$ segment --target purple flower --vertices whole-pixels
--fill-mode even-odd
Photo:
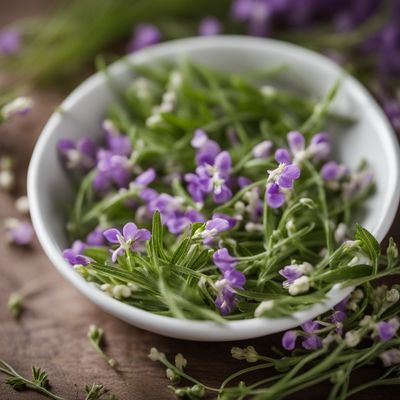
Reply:
[[[104,231],[105,230],[99,227],[97,227],[89,233],[86,238],[86,244],[89,246],[101,246],[105,245]]]
[[[282,337],[282,339],[281,344],[282,342],[282,347],[287,350],[290,351],[294,350],[295,346],[296,346],[297,332],[292,330],[288,331],[286,331]]]
[[[287,138],[288,136],[288,141],[292,154],[295,155],[300,152],[303,152],[305,148],[305,139],[303,135],[299,132],[297,131],[293,131],[288,133]]]
[[[274,2],[263,0],[235,0],[232,6],[231,12],[234,19],[241,22],[248,22],[248,28],[249,34],[256,36],[264,36],[267,34],[269,26],[269,21],[273,12]]]
[[[303,340],[302,343],[302,347],[307,350],[316,350],[322,347],[323,345],[322,339],[319,336],[315,335],[311,335]]]
[[[336,328],[336,332],[341,335],[343,331],[343,326],[342,322],[346,319],[347,316],[345,312],[339,310],[335,310],[331,316],[331,320],[334,325],[335,323]]]
[[[135,184],[141,186],[146,186],[153,182],[156,178],[156,173],[154,169],[152,168],[150,168],[148,169],[137,176],[134,181]]]
[[[228,222],[229,226],[229,230],[235,227],[238,221],[237,218],[231,216],[223,213],[215,213],[212,215],[212,219],[219,218],[224,219]]]
[[[237,181],[238,183],[239,188],[242,189],[247,186],[248,186],[253,182],[248,178],[243,176],[239,176]]]
[[[181,198],[174,197],[165,193],[159,194],[151,189],[144,189],[141,194],[142,199],[147,203],[147,207],[150,213],[154,213],[155,210],[159,210],[161,215],[162,222],[166,225],[168,230],[173,234],[180,234],[189,226],[195,222],[204,222],[204,217],[197,210],[191,209],[185,209],[183,206],[183,202]]]
[[[196,168],[197,179],[194,174],[186,174],[185,179],[189,184],[188,190],[195,199],[199,199],[201,195],[201,192],[206,193],[213,193],[213,198],[216,203],[224,203],[232,197],[231,189],[228,187],[227,182],[230,178],[231,166],[231,157],[227,151],[223,151],[216,156],[213,165],[209,164],[201,165]]]
[[[329,161],[322,166],[321,171],[320,173],[324,180],[329,181],[338,181],[346,174],[348,170],[345,166],[334,161]]]
[[[292,159],[290,154],[288,150],[283,148],[280,148],[276,150],[275,154],[275,158],[278,163],[289,164],[291,163]]]
[[[230,255],[227,249],[223,248],[218,250],[213,254],[213,261],[216,266],[222,271],[235,268],[238,262],[236,258]]]
[[[246,282],[246,279],[243,273],[233,268],[223,269],[223,276],[215,284],[218,290],[218,294],[215,303],[216,307],[220,310],[221,315],[227,315],[231,313],[234,309],[236,305],[236,298],[235,289],[242,289]]]
[[[63,257],[72,265],[85,265],[89,264],[92,260],[88,257],[82,254],[86,248],[86,244],[81,241],[77,240],[73,242],[72,247],[64,250],[63,253]]]
[[[398,320],[394,318],[390,320],[386,322],[387,321],[381,321],[377,323],[376,328],[378,336],[380,341],[387,341],[391,339],[395,336],[400,324]]]
[[[285,197],[284,193],[282,193],[278,184],[274,183],[269,183],[266,188],[266,201],[269,207],[273,208],[277,208],[281,207],[284,203],[285,201]]]
[[[29,222],[24,222],[14,218],[9,218],[4,221],[7,238],[10,243],[22,246],[25,246],[31,244],[34,234],[32,226]]]
[[[136,51],[154,44],[158,43],[161,39],[161,34],[159,29],[155,25],[148,23],[142,23],[137,25],[132,38],[128,46],[128,51],[131,52]]]
[[[373,181],[373,174],[370,169],[365,169],[365,170],[353,172],[350,176],[349,181],[344,183],[343,188],[343,193],[346,198],[352,198],[355,194],[371,185]]]
[[[331,140],[329,134],[322,132],[318,133],[312,137],[310,144],[308,147],[308,153],[313,157],[318,160],[322,160],[326,159],[329,155],[331,151]]]
[[[14,29],[4,29],[0,31],[0,54],[5,55],[10,55],[18,53],[21,47],[22,41],[20,32]]]
[[[272,141],[268,140],[267,140],[257,144],[253,149],[252,152],[254,157],[260,159],[264,159],[268,158],[271,154],[271,152],[273,145]]]
[[[105,120],[102,125],[104,130],[106,134],[106,141],[108,149],[114,154],[124,156],[130,156],[132,152],[132,148],[130,140],[128,136],[121,134],[114,124],[113,124],[111,120]]]
[[[221,149],[217,142],[209,139],[207,134],[201,129],[197,129],[195,132],[191,142],[191,144],[196,150],[197,148],[196,161],[197,165],[213,164],[216,156],[220,153]]]
[[[201,183],[200,177],[197,175],[192,173],[188,173],[186,174],[185,174],[184,178],[188,185],[187,184],[187,189],[193,200],[197,203],[203,204],[204,200],[206,194],[203,189]]]
[[[96,191],[103,191],[108,189],[113,183],[119,188],[127,188],[131,177],[131,170],[132,168],[130,160],[126,156],[115,155],[109,151],[105,150],[99,150],[97,154],[97,172],[93,182],[93,186]]]
[[[206,222],[205,228],[203,232],[201,232],[201,235],[204,240],[204,244],[208,244],[212,243],[214,238],[224,231],[229,230],[230,226],[229,222],[225,219],[221,218],[213,218],[213,219]]]
[[[291,284],[297,279],[303,275],[304,271],[297,265],[289,265],[287,266],[286,266],[282,269],[278,271],[280,275],[287,279],[287,280],[283,282],[283,286],[286,287]]]
[[[136,225],[132,222],[131,222],[124,225],[122,233],[117,229],[113,228],[109,229],[104,232],[104,236],[110,243],[119,245],[116,249],[112,251],[112,255],[111,259],[115,264],[117,257],[127,253],[130,251],[137,251],[141,249],[144,242],[149,240],[152,234],[146,229],[138,229]]]
[[[221,23],[217,18],[210,16],[209,16],[202,19],[199,25],[198,32],[200,36],[211,36],[219,34],[221,31]]]
[[[88,170],[94,167],[96,158],[96,147],[94,143],[90,138],[85,137],[76,141],[72,139],[67,138],[63,138],[58,141],[57,145],[57,149],[59,153],[61,159],[66,168],[71,169],[83,168],[84,170]]]
[[[302,324],[301,327],[305,332],[309,333],[313,333],[317,330],[318,330],[320,326],[318,322],[317,321],[309,320]]]

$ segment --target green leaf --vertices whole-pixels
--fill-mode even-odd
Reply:
[[[180,243],[179,245],[173,254],[170,263],[172,265],[176,264],[180,264],[181,260],[187,255],[192,242],[191,238],[184,238]]]
[[[379,243],[371,233],[360,225],[356,223],[357,230],[355,234],[355,238],[361,242],[361,247],[366,253],[373,261],[379,257],[380,253],[380,247]]]
[[[152,260],[155,261],[159,258],[165,259],[167,260],[168,258],[165,252],[163,242],[163,226],[161,220],[160,211],[156,210],[153,215],[152,226],[152,234],[151,238],[149,242],[149,255]]]
[[[348,266],[339,268],[325,273],[316,278],[321,281],[331,283],[339,283],[354,279],[362,278],[363,277],[370,276],[373,272],[372,266],[366,265],[358,265],[354,266]]]
[[[45,371],[40,368],[33,366],[32,369],[32,381],[37,385],[43,388],[46,388],[48,385],[48,375]]]

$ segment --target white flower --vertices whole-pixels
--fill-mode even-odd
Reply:
[[[396,364],[400,364],[400,349],[393,348],[385,351],[379,355],[379,357],[382,361],[385,367],[389,367]]]
[[[266,311],[273,309],[274,305],[274,304],[273,300],[267,300],[269,301],[264,301],[259,304],[255,310],[254,315],[256,318],[261,317],[264,313]]]
[[[400,299],[400,294],[398,290],[393,288],[393,289],[388,290],[386,293],[386,299],[388,302],[393,304],[398,302]]]
[[[310,279],[306,276],[302,276],[298,278],[293,282],[293,283],[288,286],[288,290],[290,295],[294,296],[308,291],[310,287]]]
[[[347,237],[349,232],[348,229],[347,225],[343,223],[339,223],[335,230],[334,235],[336,242],[340,243],[344,242]]]
[[[154,347],[153,346],[150,350],[150,353],[148,355],[149,359],[153,361],[158,361],[164,358],[165,358],[165,354],[161,352],[160,352]]]
[[[361,338],[358,332],[354,331],[348,331],[345,335],[345,340],[346,344],[350,347],[354,347],[358,345],[361,339]]]

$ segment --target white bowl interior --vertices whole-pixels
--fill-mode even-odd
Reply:
[[[169,336],[186,339],[218,341],[244,339],[278,332],[295,326],[327,310],[348,294],[349,289],[333,288],[326,302],[314,306],[289,318],[271,319],[266,318],[229,322],[224,326],[202,321],[184,321],[155,315],[124,304],[107,296],[87,283],[63,260],[61,250],[68,245],[64,229],[65,217],[63,211],[67,202],[73,199],[69,179],[59,162],[56,152],[56,142],[63,137],[77,138],[85,135],[100,138],[102,120],[108,107],[113,101],[113,96],[104,76],[97,73],[75,90],[62,104],[62,112],[55,113],[50,119],[38,141],[32,157],[28,178],[28,194],[30,199],[32,220],[39,239],[45,251],[58,270],[66,277],[85,295],[105,310],[134,325]],[[287,64],[290,68],[284,76],[287,81],[318,97],[322,98],[342,72],[338,66],[324,57],[308,50],[286,43],[270,40],[233,36],[185,39],[166,43],[145,49],[128,57],[131,63],[154,63],[163,60],[173,61],[184,55],[194,61],[231,72],[261,69]],[[367,159],[375,175],[377,186],[376,194],[369,199],[366,206],[367,212],[360,222],[381,240],[387,232],[393,220],[399,200],[399,150],[395,135],[382,111],[366,90],[352,77],[344,76],[335,104],[335,109],[354,117],[358,122],[342,133],[335,133],[335,146],[341,160],[351,167],[356,167],[360,159]],[[128,83],[133,75],[124,62],[118,62],[110,68],[110,73],[120,85]]]

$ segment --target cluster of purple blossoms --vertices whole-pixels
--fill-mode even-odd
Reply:
[[[315,350],[321,348],[323,345],[323,341],[321,337],[316,334],[320,328],[320,324],[316,321],[308,321],[301,325],[302,330],[306,333],[301,333],[300,336],[298,331],[292,330],[285,332],[282,338],[282,347],[288,351],[292,351],[296,346],[297,337],[302,336],[302,340],[301,344],[304,349],[309,350]]]
[[[220,147],[215,141],[209,140],[205,132],[201,130],[197,130],[194,135],[192,142],[193,147],[197,149],[196,161],[198,165],[196,169],[195,173],[189,173],[184,176],[185,180],[188,184],[188,190],[195,202],[202,204],[207,194],[212,193],[215,203],[224,203],[232,197],[232,192],[228,184],[230,177],[232,163],[230,155],[227,151],[220,151]]]
[[[143,249],[143,244],[151,238],[151,233],[146,229],[139,229],[134,222],[130,222],[125,224],[122,230],[122,232],[117,229],[113,228],[109,229],[104,232],[104,236],[110,244],[116,244],[119,246],[114,250],[112,250],[112,256],[111,258],[114,263],[116,262],[118,257],[124,254],[127,254],[131,251],[139,251]]]
[[[166,193],[158,193],[152,189],[146,189],[142,191],[141,197],[147,204],[147,208],[151,216],[157,209],[160,213],[161,217],[163,223],[172,234],[179,234],[192,224],[196,222],[204,222],[205,220],[203,215],[193,208],[186,208],[184,205],[184,200],[181,198],[172,196]]]
[[[229,315],[234,309],[237,302],[235,289],[242,289],[246,282],[244,274],[236,270],[237,260],[236,258],[231,256],[226,248],[223,248],[216,251],[213,256],[214,264],[218,267],[222,274],[222,277],[214,284],[218,290],[218,293],[215,304],[220,311],[221,315]]]
[[[65,138],[60,139],[57,144],[57,149],[60,156],[62,162],[65,167],[72,170],[77,169],[82,169],[85,171],[89,170],[95,166],[96,162],[96,146],[90,138],[84,137],[83,138],[76,140]]]

